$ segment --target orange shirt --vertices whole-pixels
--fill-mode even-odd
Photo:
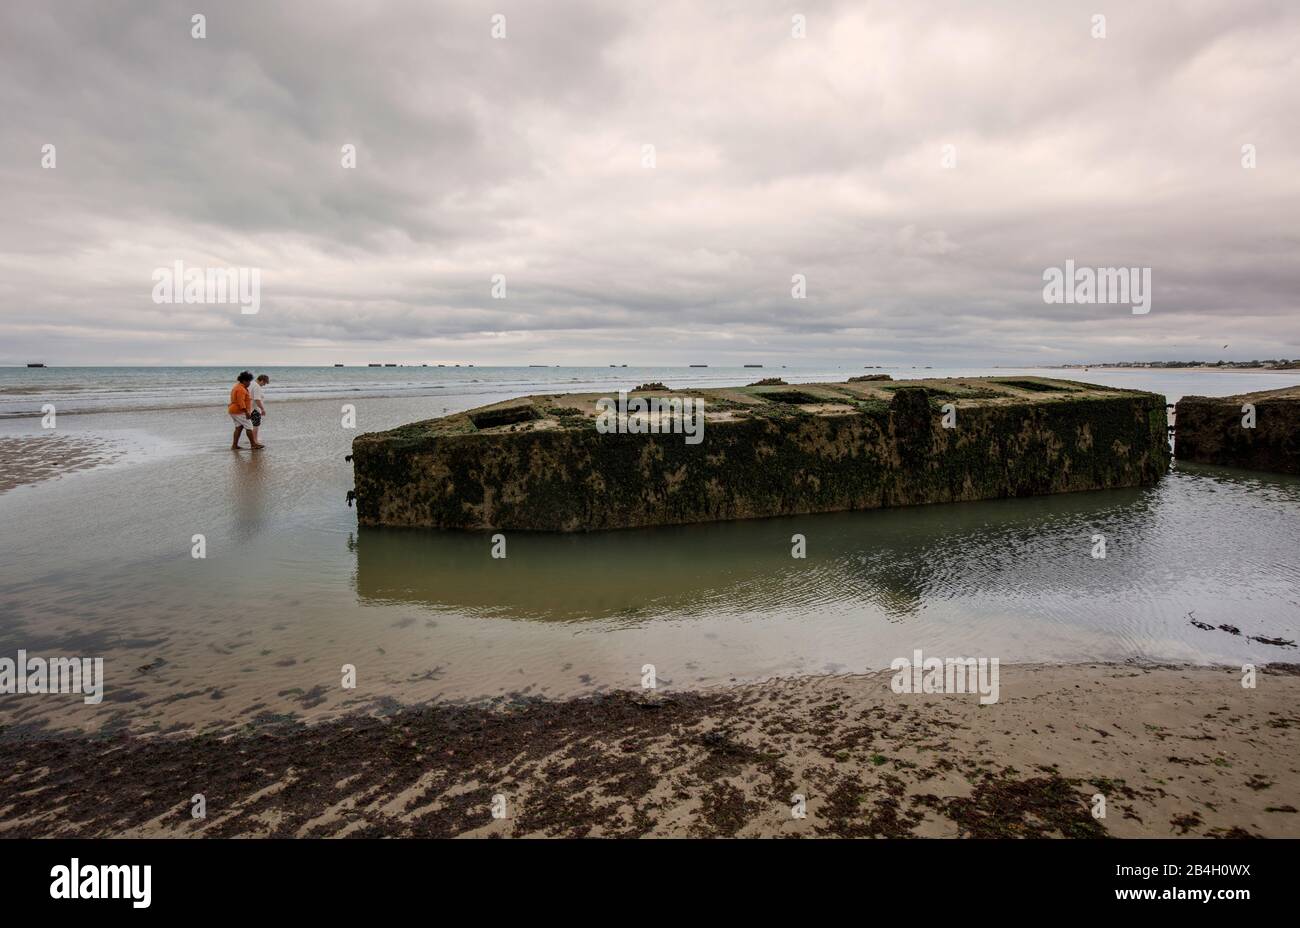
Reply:
[[[252,409],[250,393],[243,383],[237,382],[231,392],[231,400],[227,411],[233,415],[250,414]]]

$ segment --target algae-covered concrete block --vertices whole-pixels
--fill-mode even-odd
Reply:
[[[608,410],[615,395],[577,394],[525,397],[354,439],[353,454],[359,523],[447,528],[577,531],[735,519],[1151,485],[1167,470],[1169,457],[1163,396],[1043,378],[1007,377],[634,391],[630,401],[653,400],[665,410]],[[702,439],[695,444],[680,426],[683,404],[689,417],[693,402],[704,402]]]
[[[1300,473],[1300,385],[1276,390],[1222,397],[1185,396],[1176,405],[1176,455],[1179,460],[1286,473]]]

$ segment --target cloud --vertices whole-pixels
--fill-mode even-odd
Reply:
[[[191,38],[190,12],[171,3],[15,1],[0,8],[0,336],[0,363],[304,363],[375,360],[552,363],[824,362],[972,364],[1175,358],[1259,357],[1300,356],[1297,253],[1300,131],[1295,120],[1300,9],[1282,2],[1152,3],[1109,13],[1105,39],[1092,38],[1092,4],[802,3],[808,38],[792,39],[787,3],[597,3],[224,3],[207,13],[207,38]],[[1072,258],[1080,265],[1152,267],[1155,294],[1147,317],[1116,306],[1044,305],[1041,272]],[[177,262],[262,268],[262,311],[247,317],[231,306],[154,305],[150,273]],[[791,275],[806,275],[808,299],[791,299]],[[508,298],[491,299],[492,275],[505,274]],[[507,39],[491,38],[492,14],[506,15]],[[1241,167],[1241,145],[1257,146],[1258,167]],[[44,144],[57,145],[57,168],[41,169]],[[356,169],[340,166],[342,145],[356,145]],[[644,145],[654,145],[654,168],[642,166]]]

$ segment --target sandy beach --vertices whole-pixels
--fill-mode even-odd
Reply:
[[[0,836],[376,836],[1105,837],[1300,837],[1300,666],[1275,665],[1260,672],[1255,689],[1242,688],[1240,669],[1102,664],[1025,665],[1003,667],[1000,702],[982,707],[973,696],[894,694],[889,673],[780,679],[731,689],[662,695],[644,690],[576,699],[400,710],[386,717],[353,716],[312,726],[293,724],[236,737],[0,736]],[[190,814],[197,794],[206,802],[206,819]],[[1092,815],[1098,794],[1105,797],[1106,817]]]

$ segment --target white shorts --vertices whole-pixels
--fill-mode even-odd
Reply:
[[[252,430],[256,428],[248,417],[241,414],[230,414],[230,417],[237,426],[241,426],[248,430]]]

